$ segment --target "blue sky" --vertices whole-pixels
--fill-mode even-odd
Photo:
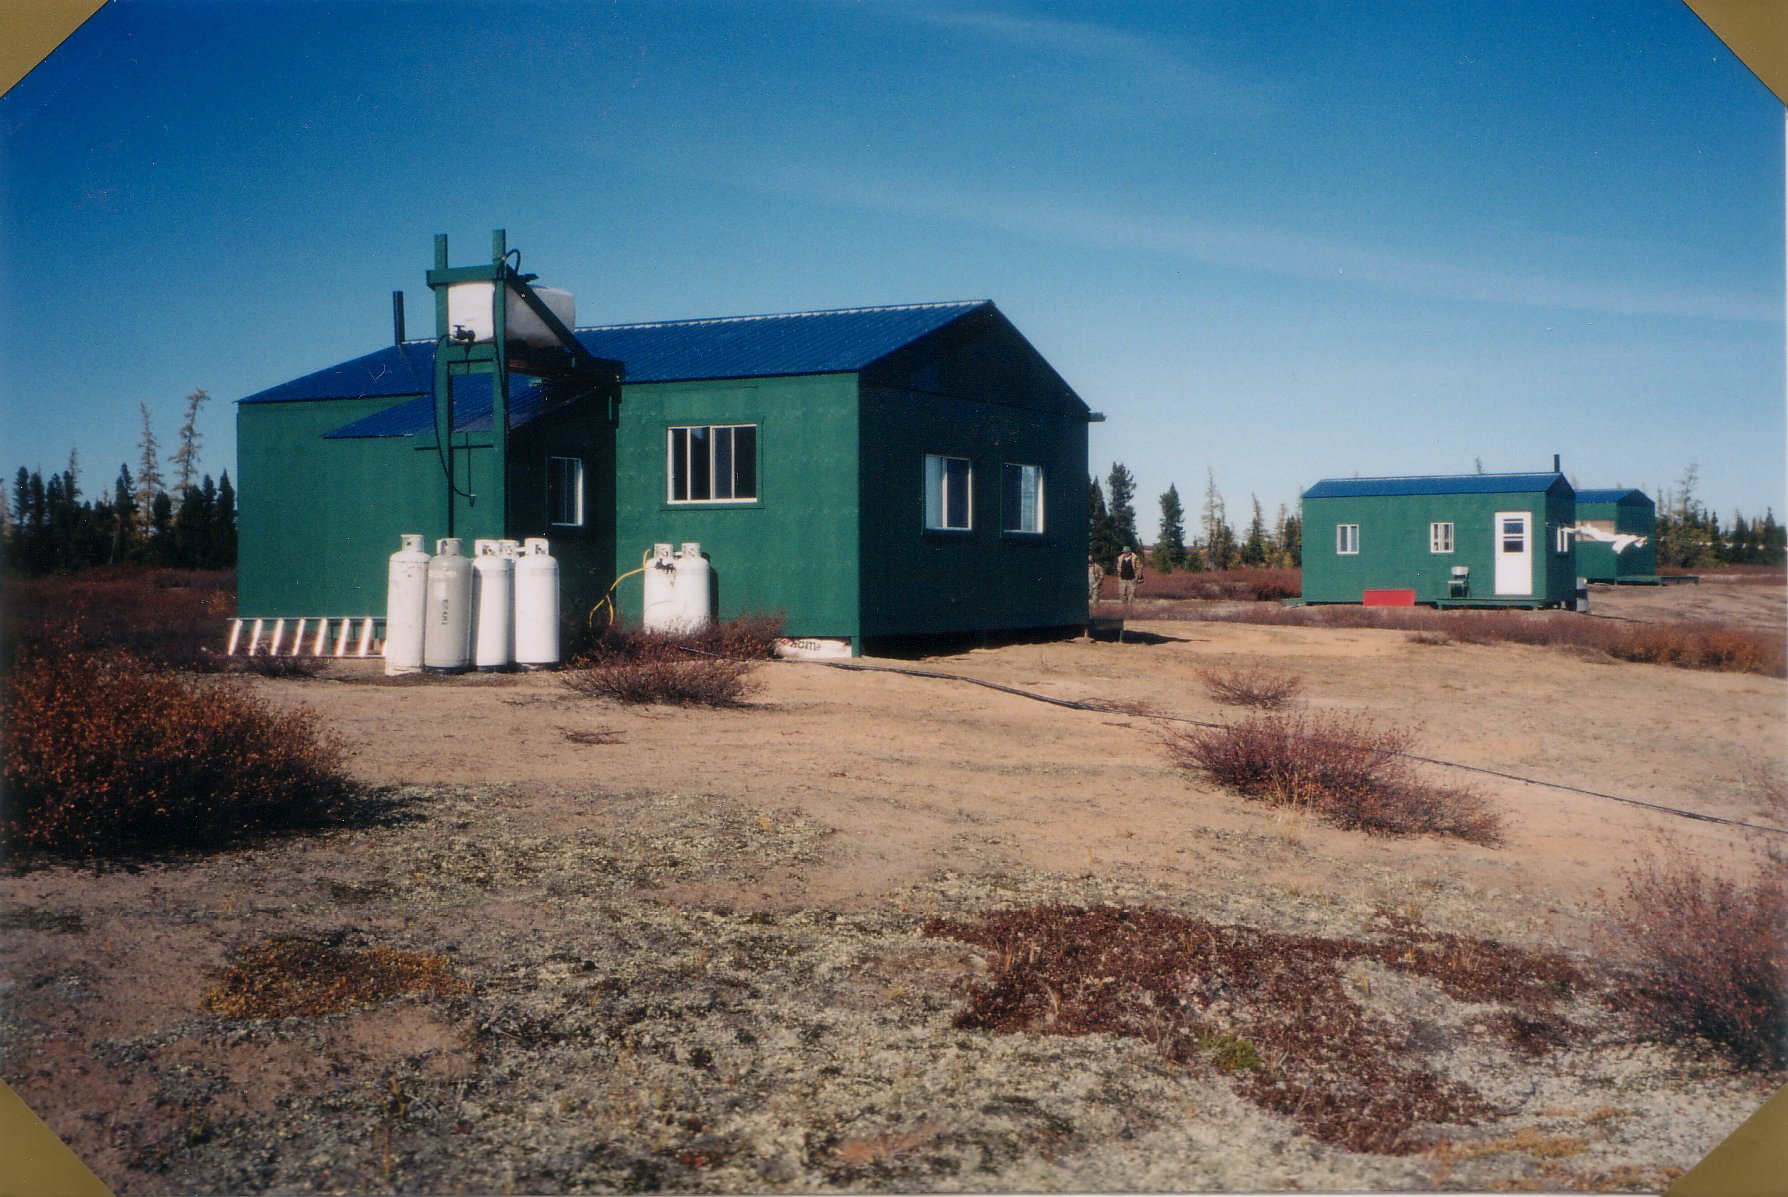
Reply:
[[[1169,482],[1195,516],[1211,470],[1237,524],[1257,494],[1269,517],[1319,476],[1546,469],[1556,451],[1579,486],[1670,486],[1697,461],[1703,498],[1723,515],[1784,511],[1784,109],[1678,0],[1092,4],[258,2],[115,0],[0,103],[0,283],[11,298],[0,354],[0,466],[60,469],[76,446],[89,494],[135,457],[143,401],[169,448],[188,392],[206,387],[203,468],[234,467],[234,399],[386,343],[391,289],[407,291],[412,331],[427,333],[433,233],[450,233],[456,263],[486,257],[492,227],[505,227],[526,268],[576,293],[581,324],[991,297],[1107,422],[1092,429],[1092,469],[1123,461],[1137,477],[1145,537]]]

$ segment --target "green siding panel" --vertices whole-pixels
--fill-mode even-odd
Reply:
[[[1629,501],[1620,503],[1578,502],[1575,508],[1575,517],[1578,522],[1611,521],[1615,532],[1646,536],[1646,543],[1616,554],[1612,545],[1579,539],[1576,550],[1577,572],[1591,581],[1617,581],[1627,578],[1651,578],[1656,576],[1656,545],[1655,506],[1648,502]]]
[[[621,428],[617,438],[615,571],[618,575],[637,568],[655,543],[700,542],[713,570],[720,619],[751,613],[781,613],[790,636],[858,637],[858,412],[856,374],[829,375],[624,386]],[[667,430],[673,426],[751,424],[757,427],[758,499],[746,503],[698,504],[670,503],[667,474]],[[638,575],[621,582],[616,596],[622,617],[638,622],[642,611],[643,582]]]

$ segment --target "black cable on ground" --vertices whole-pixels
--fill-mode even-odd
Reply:
[[[923,678],[959,681],[1062,707],[1099,713],[1118,714],[1220,730],[1227,725],[1180,716],[1137,712],[1110,705],[1063,699],[958,674],[838,661],[797,661],[791,663],[817,664],[850,671],[881,672]],[[1788,829],[1756,824],[1564,784],[1526,777],[1502,771],[1396,751],[1396,756],[1425,764],[1483,774],[1530,785],[1613,801],[1679,817],[1788,837]]]

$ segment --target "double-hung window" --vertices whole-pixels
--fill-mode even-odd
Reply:
[[[757,499],[756,425],[745,424],[672,427],[668,430],[667,447],[668,499],[672,503],[722,502],[749,502]]]
[[[1002,467],[1002,528],[1004,532],[1039,534],[1044,530],[1042,472],[1040,465],[1005,463]]]
[[[1454,522],[1432,522],[1430,526],[1430,547],[1431,553],[1441,554],[1454,552],[1455,526]]]
[[[581,527],[584,523],[584,461],[575,457],[550,456],[548,460],[547,483],[547,499],[549,524],[559,527]]]
[[[1568,526],[1560,526],[1556,533],[1556,552],[1560,555],[1565,555],[1572,552],[1573,529]]]
[[[972,466],[968,458],[927,454],[925,461],[925,526],[927,530],[968,530],[972,528],[971,500],[972,492]]]
[[[1336,524],[1336,553],[1342,555],[1357,555],[1359,551],[1359,524]]]

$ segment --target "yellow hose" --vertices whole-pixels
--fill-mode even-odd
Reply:
[[[613,627],[617,613],[613,600],[613,596],[621,581],[637,574],[641,574],[649,567],[647,562],[652,550],[648,549],[642,555],[642,566],[617,577],[599,602],[592,607],[586,618],[587,627],[594,628],[596,615],[605,605],[608,609],[607,627]]]

